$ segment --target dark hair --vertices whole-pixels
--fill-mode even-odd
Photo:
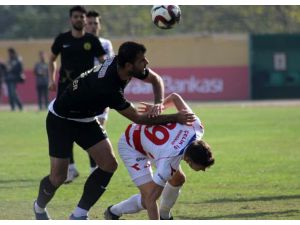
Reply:
[[[210,146],[204,141],[202,140],[196,140],[189,146],[188,147],[185,154],[191,159],[194,163],[199,164],[205,167],[208,167],[214,164],[214,158],[213,158]]]
[[[82,6],[78,6],[80,5],[76,6],[73,6],[69,11],[69,17],[72,17],[73,12],[76,12],[74,11],[79,12],[80,12],[84,14],[88,13],[87,12],[86,9]]]
[[[99,13],[97,11],[91,10],[87,12],[87,17],[100,17]]]
[[[144,45],[134,42],[129,42],[131,41],[123,43],[119,48],[118,53],[117,59],[118,57],[118,65],[122,67],[124,67],[126,63],[134,63],[138,54],[141,53],[145,54],[144,53],[146,52],[146,48]]]
[[[10,47],[9,49],[8,47],[8,52],[14,54],[16,54],[16,50],[14,48]]]

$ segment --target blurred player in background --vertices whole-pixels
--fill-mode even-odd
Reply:
[[[51,53],[49,61],[49,91],[56,91],[57,88],[55,82],[56,76],[56,61],[59,54],[61,55],[61,67],[59,71],[59,75],[57,97],[61,95],[67,86],[71,83],[82,73],[94,67],[95,57],[101,62],[104,62],[104,57],[106,53],[97,37],[89,33],[85,32],[86,18],[87,13],[85,8],[81,6],[74,6],[69,11],[69,15],[71,27],[71,30],[67,32],[59,34],[55,39],[51,49]],[[70,182],[79,175],[74,163],[73,154],[70,157],[70,162],[67,180],[66,183]]]
[[[23,83],[25,81],[23,63],[22,58],[17,52],[14,48],[8,48],[8,60],[6,66],[6,75],[5,79],[7,87],[10,106],[12,111],[14,111],[16,106],[18,107],[21,112],[23,109],[23,105],[19,96],[17,92],[17,86],[19,83]]]
[[[98,12],[94,11],[89,11],[87,14],[87,23],[85,28],[86,32],[90,33],[99,38],[100,41],[102,46],[106,53],[104,56],[104,59],[115,56],[114,55],[114,53],[112,44],[110,40],[99,37],[99,36],[101,29],[101,18]],[[74,157],[74,152],[73,150],[70,158],[69,173],[66,182],[70,182],[74,179],[75,179],[78,172],[76,168]],[[108,118],[109,108],[107,107],[101,115],[97,116],[97,119],[100,125],[105,129],[106,122]],[[96,164],[94,160],[89,155],[90,167],[90,173],[92,173],[96,168]],[[99,58],[95,58],[94,64],[95,66],[101,64],[101,62],[97,59]]]
[[[48,73],[48,65],[46,61],[46,59],[47,57],[45,52],[44,51],[40,51],[39,54],[39,61],[35,64],[34,69],[34,73],[36,80],[36,89],[38,98],[38,102],[39,110],[42,110],[43,108],[43,104],[45,107],[46,110],[48,106],[48,82],[49,78]]]
[[[104,213],[105,219],[112,219],[117,220],[124,214],[130,214],[138,212],[144,209],[147,210],[149,219],[160,219],[169,220],[173,218],[170,212],[178,197],[181,188],[185,181],[185,176],[180,166],[181,159],[185,161],[195,171],[204,170],[214,164],[214,159],[209,145],[202,140],[204,129],[198,117],[191,125],[184,125],[177,123],[172,123],[164,125],[153,125],[155,126],[133,124],[129,125],[125,132],[120,139],[118,147],[120,155],[133,181],[140,191],[140,194],[133,195],[128,199],[109,207]],[[178,111],[184,111],[192,113],[192,110],[178,94],[171,94],[164,100],[163,105],[165,109],[171,106],[175,106]],[[151,109],[152,105],[144,103],[144,107],[140,109],[143,113]],[[153,163],[157,168],[153,176],[152,172],[151,163]],[[162,193],[160,208],[158,210],[157,200]]]
[[[100,41],[102,46],[106,53],[104,56],[104,59],[110,58],[114,56],[114,52],[113,47],[111,41],[102,37],[100,37],[101,25],[101,21],[102,23],[101,17],[98,12],[94,11],[89,11],[87,14],[87,19],[86,32],[92,33],[94,35],[99,38]],[[109,108],[106,108],[104,112],[104,113],[97,117],[99,124],[105,128],[105,124],[108,118],[108,116]],[[100,63],[96,58],[95,62],[95,66],[96,65]]]

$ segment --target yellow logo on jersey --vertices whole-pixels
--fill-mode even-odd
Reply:
[[[91,46],[92,48],[91,43],[87,42],[85,44],[84,42],[84,46],[83,44],[84,49],[88,51],[89,50],[91,50]]]

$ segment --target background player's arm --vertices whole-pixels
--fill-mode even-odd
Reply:
[[[149,68],[149,73],[146,79],[142,80],[144,81],[151,84],[153,89],[154,97],[154,105],[152,109],[148,112],[148,114],[150,117],[154,117],[160,114],[162,114],[161,113],[163,109],[162,103],[164,98],[164,84],[162,79],[159,75]]]
[[[56,77],[57,63],[56,64],[57,55],[54,55],[52,52],[49,58],[48,70],[49,74],[49,80],[48,89],[51,91],[56,91],[56,86],[55,79]]]
[[[133,105],[130,105],[130,106],[123,110],[118,110],[119,113],[130,120],[137,124],[154,125],[164,124],[171,123],[176,123],[176,122],[189,125],[190,124],[196,119],[195,115],[193,113],[185,112],[181,112],[183,111],[173,114],[161,115],[151,118],[146,114],[139,113]]]

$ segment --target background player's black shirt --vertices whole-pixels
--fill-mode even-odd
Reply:
[[[59,96],[68,85],[80,74],[90,69],[94,66],[94,57],[99,57],[102,55],[106,54],[98,38],[91,34],[87,33],[81,38],[76,38],[72,36],[71,31],[58,35],[56,38],[51,48],[52,52],[56,55],[61,54],[61,64],[59,81],[58,86],[58,91],[57,95]]]
[[[102,114],[105,108],[108,107],[118,110],[122,110],[127,108],[131,105],[124,97],[124,89],[130,80],[124,81],[120,79],[117,70],[117,57],[107,59],[101,67],[96,67],[82,74],[75,80],[67,88],[55,101],[53,107],[54,111],[60,116],[68,118],[88,118]],[[139,76],[139,79],[145,79],[148,75],[148,71],[146,68],[144,76]]]

